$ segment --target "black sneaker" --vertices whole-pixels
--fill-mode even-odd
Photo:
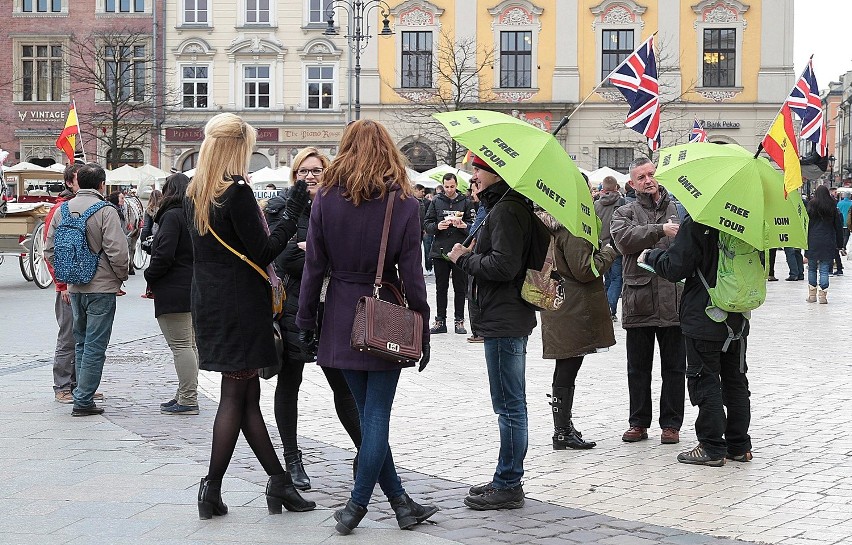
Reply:
[[[515,509],[523,507],[524,503],[524,492],[521,484],[515,487],[504,489],[498,489],[493,487],[486,489],[481,495],[470,495],[464,499],[464,504],[472,509],[481,511],[486,510]]]
[[[753,458],[753,455],[751,451],[746,451],[745,453],[737,455],[731,455],[729,452],[726,456],[727,459],[733,461],[744,463],[750,462]]]
[[[725,465],[725,458],[713,458],[708,455],[702,444],[699,444],[690,451],[682,452],[677,456],[677,460],[682,463],[697,465],[704,465],[714,467],[720,467]]]
[[[464,321],[462,320],[456,320],[454,326],[455,324],[455,333],[458,334],[466,334],[468,333],[464,326]]]
[[[470,487],[469,492],[470,496],[476,496],[481,495],[487,491],[494,488],[492,482],[488,482]]]
[[[433,325],[430,329],[430,333],[432,334],[447,333],[446,321],[442,320],[436,319]]]
[[[90,406],[86,407],[80,407],[74,406],[72,409],[72,416],[77,417],[99,415],[103,413],[104,409],[94,404]]]
[[[172,399],[168,401],[160,404],[161,409],[167,408],[177,404],[177,400],[176,399]]]

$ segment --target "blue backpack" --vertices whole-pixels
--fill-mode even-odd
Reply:
[[[67,201],[61,205],[61,220],[54,233],[54,267],[56,279],[61,282],[78,285],[87,284],[92,280],[98,268],[100,253],[93,253],[89,247],[86,234],[86,222],[92,215],[105,206],[110,204],[105,201],[99,201],[91,206],[79,217],[72,216]]]

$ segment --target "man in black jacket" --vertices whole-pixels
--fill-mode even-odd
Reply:
[[[521,298],[519,287],[522,283],[533,231],[532,207],[524,197],[515,191],[484,161],[474,156],[472,184],[480,184],[479,199],[491,211],[477,233],[475,242],[466,247],[456,243],[448,257],[474,279],[472,292],[481,309],[478,332],[485,338],[484,345],[493,410],[498,416],[500,443],[497,467],[492,482],[472,487],[463,503],[474,510],[513,509],[523,507],[524,495],[521,481],[528,440],[527,411],[525,389],[525,362],[527,339],[536,325],[535,310]]]
[[[711,320],[706,311],[710,303],[708,292],[697,273],[700,269],[710,287],[716,286],[719,251],[718,247],[719,233],[716,229],[696,223],[687,215],[673,243],[667,251],[657,248],[645,250],[638,259],[654,268],[657,274],[673,283],[686,277],[679,313],[681,326],[686,346],[687,368],[687,384],[691,403],[700,409],[695,425],[699,446],[678,455],[678,462],[718,467],[724,465],[726,459],[743,462],[752,460],[751,441],[748,432],[751,414],[745,358],[749,325],[743,314],[729,313],[725,323]]]
[[[467,290],[467,278],[464,272],[456,265],[441,257],[450,251],[455,244],[463,242],[467,237],[468,228],[473,222],[474,212],[472,204],[466,195],[457,192],[457,180],[454,173],[446,173],[443,178],[444,192],[435,196],[426,213],[424,224],[426,232],[434,236],[430,252],[435,273],[437,311],[434,324],[430,331],[434,334],[447,332],[446,318],[450,275],[452,275],[454,294],[454,306],[455,334],[467,334],[464,324],[464,312]]]

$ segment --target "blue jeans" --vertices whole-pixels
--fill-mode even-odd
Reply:
[[[784,249],[785,255],[790,273],[790,277],[796,278],[804,276],[804,269],[803,258],[801,249],[786,247]]]
[[[612,263],[611,267],[604,275],[604,280],[608,303],[610,307],[611,315],[615,316],[617,312],[618,301],[621,296],[623,282],[622,273],[622,268],[623,256],[619,255]]]
[[[484,343],[485,356],[493,409],[498,416],[498,423],[500,435],[500,446],[497,465],[492,484],[499,489],[515,487],[519,485],[524,472],[523,463],[527,451],[528,441],[528,422],[525,392],[525,357],[528,337],[486,337]]]
[[[94,406],[93,397],[100,383],[105,359],[105,353],[110,340],[116,307],[116,295],[112,293],[70,293],[73,318],[73,332],[75,340],[75,370],[77,384],[73,391],[74,407],[81,408]]]
[[[342,370],[346,382],[355,400],[360,418],[362,441],[358,456],[359,460],[355,482],[351,495],[352,501],[366,507],[369,503],[374,487],[377,482],[388,499],[396,498],[405,493],[395,468],[389,443],[389,426],[391,410],[400,373],[399,369],[391,371],[366,371]]]
[[[825,260],[817,261],[813,259],[809,259],[808,266],[808,282],[810,286],[817,286],[817,271],[819,274],[819,287],[824,290],[829,287],[829,271],[833,260]]]

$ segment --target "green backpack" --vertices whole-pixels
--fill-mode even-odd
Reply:
[[[766,259],[765,252],[757,249],[751,245],[729,234],[720,232],[718,240],[719,256],[717,270],[716,284],[712,289],[699,269],[698,274],[710,297],[711,304],[706,310],[709,317],[718,322],[724,322],[729,312],[744,313],[746,319],[750,318],[750,312],[765,303],[767,272],[765,266]]]

